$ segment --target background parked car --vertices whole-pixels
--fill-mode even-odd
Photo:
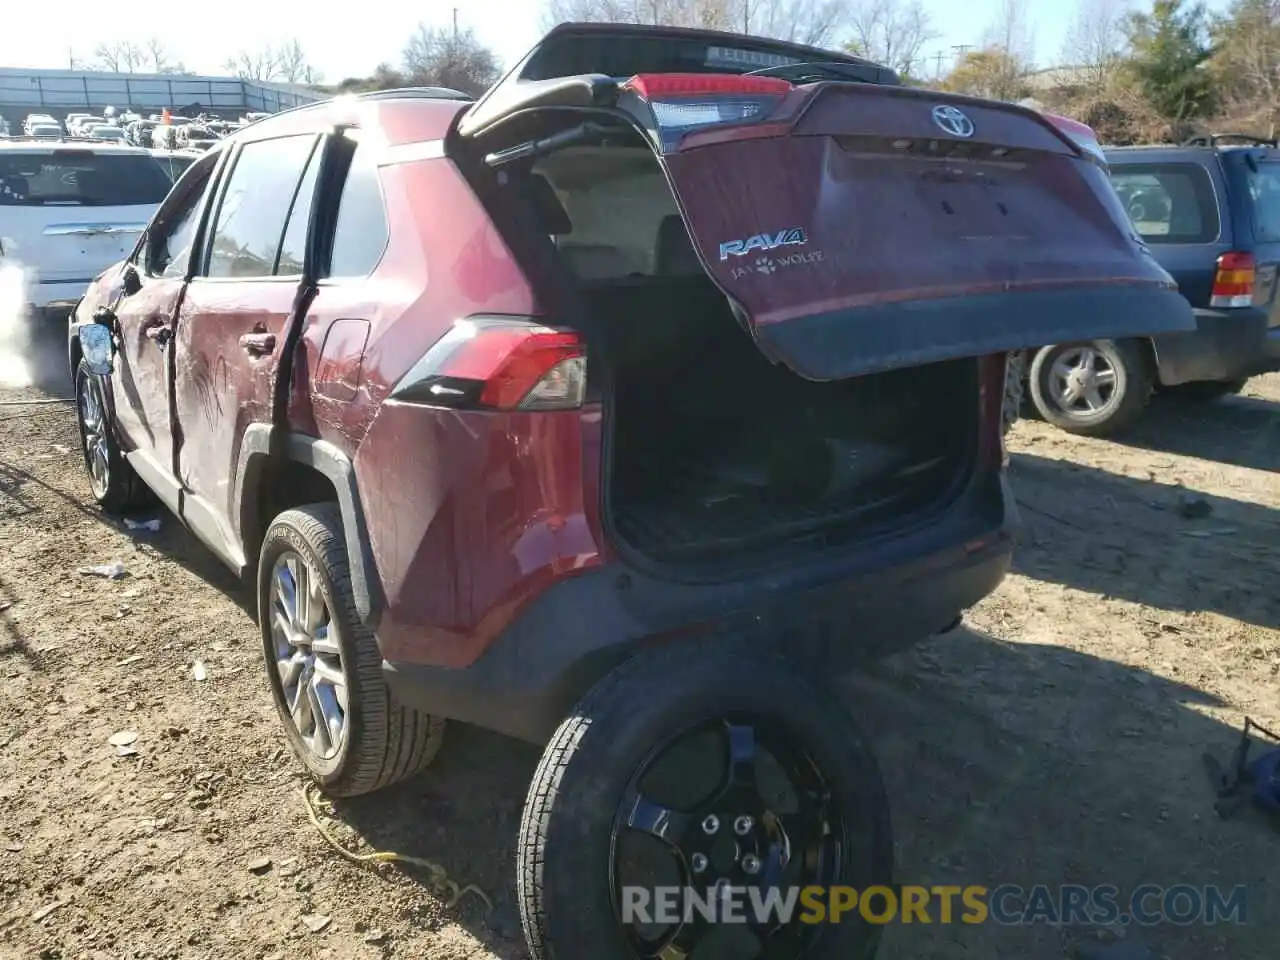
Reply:
[[[1231,135],[1198,139],[1184,145],[1113,148],[1106,151],[1112,182],[1136,230],[1194,308],[1197,330],[1126,340],[1050,345],[1026,355],[1028,394],[1038,413],[1053,424],[1074,433],[1105,437],[1123,429],[1141,415],[1154,391],[1206,402],[1239,391],[1250,376],[1280,369],[1280,301],[1276,300],[1280,265],[1280,151],[1274,141]]]
[[[98,125],[89,129],[86,135],[88,139],[117,141],[122,143],[126,142],[125,136],[123,130],[117,126],[113,125]]]
[[[5,237],[6,253],[32,273],[33,308],[46,314],[65,315],[95,275],[131,251],[140,232],[172,184],[169,177],[147,150],[88,141],[69,150],[64,143],[47,144],[18,140],[0,141],[0,232]]]
[[[37,126],[47,127],[48,126],[55,126],[59,128],[59,132],[61,132],[61,127],[53,117],[47,114],[37,113],[27,115],[22,129],[26,135],[30,135],[33,128]]]

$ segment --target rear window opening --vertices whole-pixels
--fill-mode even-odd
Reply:
[[[90,150],[70,149],[44,152],[0,153],[0,206],[118,206],[159,204],[167,194],[173,181],[150,154],[96,153]]]
[[[648,146],[575,146],[544,156],[508,184],[521,191],[568,272],[576,278],[589,344],[589,377],[605,390],[608,426],[606,515],[615,538],[652,562],[687,567],[744,561],[794,545],[834,544],[913,524],[950,501],[976,464],[979,413],[978,360],[960,360],[830,382],[810,381],[765,358],[737,318],[728,299],[703,270],[661,169]]]

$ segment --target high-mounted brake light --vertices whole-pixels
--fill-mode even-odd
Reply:
[[[793,84],[780,78],[721,74],[636,74],[622,85],[622,91],[633,93],[646,102],[653,115],[663,152],[677,146],[681,138],[690,131],[725,124],[755,123],[766,119],[785,95],[793,89]]]
[[[1057,115],[1045,113],[1045,118],[1075,145],[1105,167],[1106,163],[1106,158],[1095,133],[1091,127],[1073,119]]]
[[[499,410],[565,410],[581,406],[585,392],[586,368],[585,345],[574,332],[546,327],[531,321],[500,317],[459,319],[446,335],[436,342],[391,392],[391,399],[445,406]]]
[[[1215,279],[1211,293],[1210,306],[1216,308],[1246,307],[1252,305],[1256,278],[1256,263],[1252,254],[1239,252],[1227,252],[1218,257]]]

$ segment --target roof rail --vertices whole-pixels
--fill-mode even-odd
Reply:
[[[1182,146],[1218,147],[1222,141],[1244,141],[1249,145],[1254,146],[1275,148],[1280,146],[1276,139],[1261,138],[1250,134],[1240,133],[1225,133],[1210,135],[1200,135],[1194,136],[1183,142]]]
[[[298,105],[273,113],[269,117],[254,121],[250,125],[261,123],[282,115],[295,113],[319,108],[331,103],[338,97],[353,97],[360,101],[399,99],[439,99],[471,102],[476,99],[472,96],[452,88],[422,86],[397,88],[359,93],[344,93],[334,94],[326,99]]]

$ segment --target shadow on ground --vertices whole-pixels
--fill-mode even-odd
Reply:
[[[1141,419],[1116,441],[1128,446],[1215,461],[1247,468],[1280,473],[1280,404],[1259,398],[1247,397],[1232,397],[1209,403],[1196,403],[1168,397],[1157,397]]]
[[[962,629],[840,684],[839,693],[876,742],[894,806],[899,882],[960,885],[1115,884],[1123,893],[1142,883],[1247,886],[1251,925],[1134,928],[1128,942],[1149,944],[1172,960],[1202,960],[1208,956],[1260,957],[1268,955],[1265,918],[1277,916],[1277,896],[1266,891],[1276,839],[1269,825],[1251,815],[1220,822],[1200,759],[1206,749],[1225,756],[1235,744],[1236,732],[1192,708],[1217,705],[1206,693],[1136,670],[1057,646],[1015,645]],[[389,793],[339,804],[336,814],[377,848],[424,856],[446,864],[459,883],[477,883],[495,898],[495,912],[488,917],[475,900],[457,910],[461,920],[498,958],[525,957],[514,894],[515,840],[525,793],[537,759],[536,748],[456,725],[434,769]],[[915,925],[892,928],[881,957],[1058,960],[1078,946],[1098,946],[1100,931],[1090,928]]]
[[[1030,577],[1168,610],[1213,611],[1235,619],[1274,629],[1280,628],[1280,595],[1274,587],[1280,580],[1280,512],[1257,504],[1197,493],[1210,510],[1208,517],[1186,520],[1180,512],[1181,489],[1170,484],[1124,476],[1071,462],[1022,453],[1011,456],[1011,479],[1027,525],[1014,560],[1014,571]]]

